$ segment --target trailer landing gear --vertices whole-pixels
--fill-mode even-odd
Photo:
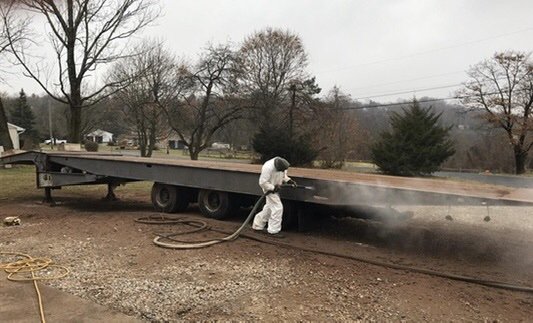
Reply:
[[[52,192],[51,194],[52,189],[48,187],[46,188],[45,189],[45,196],[42,202],[43,204],[47,204],[50,206],[55,206],[56,204],[54,200],[53,201]]]
[[[103,200],[108,201],[117,201],[118,199],[113,191],[120,185],[115,183],[110,183],[106,186],[108,187],[107,195],[103,198]]]

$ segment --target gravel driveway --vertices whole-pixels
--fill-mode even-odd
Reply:
[[[25,252],[35,256],[50,256],[58,263],[69,267],[72,273],[64,279],[50,281],[49,285],[149,322],[173,322],[186,320],[305,321],[529,321],[533,314],[533,294],[498,289],[399,270],[262,243],[244,238],[204,249],[181,251],[158,248],[152,242],[154,231],[172,232],[179,229],[169,225],[158,227],[133,222],[135,218],[153,214],[148,195],[121,193],[121,201],[106,205],[98,200],[104,193],[95,191],[82,197],[70,195],[68,189],[55,196],[62,205],[53,208],[30,201],[0,200],[1,216],[16,215],[21,217],[23,225],[16,227],[0,227],[0,250]],[[413,216],[407,220],[382,222],[344,218],[325,217],[306,233],[288,232],[285,241],[290,245],[336,252],[375,260],[521,284],[532,285],[533,246],[533,208],[490,207],[490,221],[484,221],[487,210],[483,207],[457,208],[420,207],[408,209]],[[244,216],[238,215],[228,221],[208,221],[213,227],[229,230],[235,229]],[[202,232],[191,238],[196,240],[218,236],[213,232]],[[184,215],[194,218],[201,218],[194,206]]]

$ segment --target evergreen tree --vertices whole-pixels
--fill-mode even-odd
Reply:
[[[409,109],[403,109],[403,114],[395,113],[390,117],[391,131],[382,132],[379,139],[372,147],[372,157],[373,161],[383,173],[394,175],[409,176],[428,175],[438,170],[441,163],[454,154],[453,142],[449,138],[450,127],[442,127],[437,124],[441,114],[431,113],[431,107],[424,109],[420,107],[416,99]]]
[[[25,131],[21,137],[23,140],[28,139],[36,140],[38,136],[36,130],[34,129],[35,121],[35,117],[32,110],[27,101],[26,95],[23,89],[20,90],[19,97],[10,112],[11,117],[10,120],[11,123],[16,125],[25,129]]]
[[[261,155],[261,162],[264,162],[276,156],[282,157],[288,160],[292,166],[301,166],[310,165],[317,156],[318,152],[312,145],[310,136],[305,135],[297,136],[290,136],[288,130],[270,127],[263,127],[253,138],[253,147],[255,151]]]

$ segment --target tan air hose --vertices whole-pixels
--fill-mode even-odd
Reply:
[[[63,266],[53,264],[52,260],[48,258],[34,258],[26,254],[13,252],[0,252],[0,255],[11,256],[22,258],[22,259],[12,262],[0,263],[0,269],[4,270],[8,274],[7,279],[13,281],[32,281],[38,298],[39,311],[42,323],[46,323],[45,319],[42,298],[37,282],[39,280],[47,280],[58,279],[64,277],[69,273],[69,269]],[[50,269],[51,268],[56,268],[61,271],[56,275],[51,275],[41,276],[35,274],[39,272]]]
[[[156,223],[160,224],[169,223],[179,223],[191,225],[197,228],[190,231],[167,235],[159,234],[154,238],[153,242],[160,247],[174,249],[196,249],[203,248],[223,242],[235,240],[246,227],[255,214],[269,192],[267,192],[261,196],[252,209],[246,219],[236,231],[226,237],[217,239],[203,241],[189,242],[176,240],[171,237],[181,234],[196,232],[207,228],[207,224],[201,221],[187,220],[182,220],[178,219],[172,220],[163,219],[158,221],[153,218],[140,218],[135,220],[136,222],[145,223]],[[163,242],[162,239],[172,240],[176,242]]]

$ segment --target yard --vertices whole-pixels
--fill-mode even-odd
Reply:
[[[35,188],[33,167],[16,167],[0,170],[0,216],[20,216],[22,225],[13,227],[0,227],[0,251],[14,251],[50,257],[56,262],[69,267],[71,272],[68,277],[44,283],[51,286],[145,321],[222,320],[255,321],[355,321],[529,321],[533,313],[533,294],[494,288],[402,270],[300,250],[304,248],[335,252],[366,259],[530,286],[533,281],[533,207],[413,207],[408,209],[414,216],[401,222],[338,218],[333,215],[321,219],[305,233],[288,232],[283,246],[245,238],[204,249],[181,251],[158,248],[152,242],[155,232],[174,232],[183,229],[173,225],[152,226],[135,222],[135,218],[155,215],[149,200],[150,183],[133,183],[117,189],[118,202],[105,202],[101,200],[107,190],[102,186],[67,187],[53,193],[59,205],[52,207],[41,204],[43,193]],[[245,210],[226,221],[202,219],[193,205],[187,212],[176,216],[206,220],[212,227],[229,231],[235,230],[246,215]],[[190,237],[194,240],[218,237],[219,233],[205,231]],[[33,300],[25,299],[28,311],[38,311]],[[482,220],[490,213],[490,221]]]

